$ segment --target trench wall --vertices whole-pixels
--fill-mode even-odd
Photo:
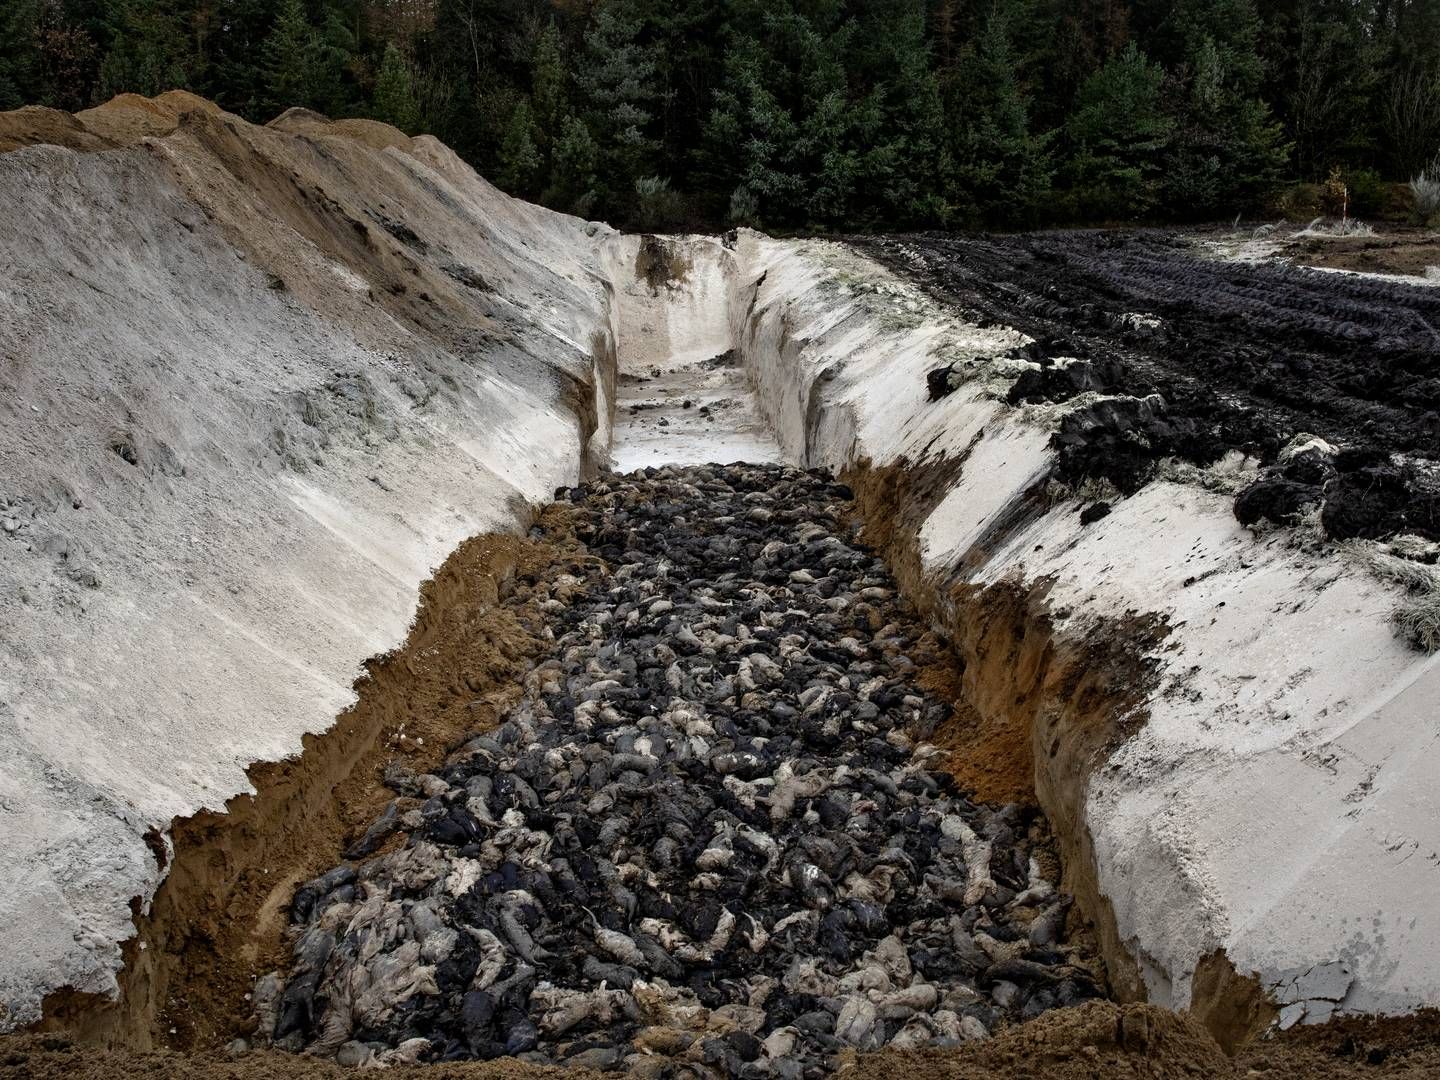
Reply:
[[[1388,619],[1398,594],[1360,572],[1336,550],[1281,531],[1253,535],[1234,521],[1228,497],[1191,482],[1155,481],[1091,525],[1078,516],[1089,501],[1048,483],[1054,408],[1005,406],[1009,362],[991,359],[1018,341],[1013,331],[966,326],[851,250],[825,242],[788,243],[742,232],[731,308],[733,336],[787,457],[804,465],[833,467],[851,478],[871,530],[915,596],[948,632],[979,715],[973,745],[1000,770],[1022,760],[1067,854],[1068,883],[1103,942],[1117,994],[1199,1011],[1222,1041],[1231,1044],[1271,1020],[1317,1022],[1338,1011],[1403,1012],[1440,1000],[1440,910],[1428,901],[1440,879],[1440,817],[1431,781],[1440,763],[1440,659],[1412,652],[1394,637]],[[957,358],[971,361],[971,381],[941,401],[928,401],[925,373]]]
[[[114,995],[126,941],[131,987],[153,1003],[164,1003],[167,972],[132,939],[174,857],[170,824],[252,794],[251,764],[293,758],[351,704],[362,661],[399,645],[411,625],[421,584],[465,537],[524,529],[533,507],[599,464],[609,450],[616,342],[596,253],[610,230],[507,198],[437,142],[361,120],[338,123],[295,110],[262,129],[185,94],[154,99],[123,98],[79,118],[27,109],[37,135],[0,157],[0,432],[0,827],[6,871],[0,878],[0,1030],[36,1022],[50,993]],[[187,861],[184,872],[219,899],[245,874],[259,875],[365,745],[365,732],[342,730],[267,787],[268,808],[192,830],[213,845],[213,858]]]

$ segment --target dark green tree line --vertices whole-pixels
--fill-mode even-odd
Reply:
[[[505,189],[561,209],[654,228],[755,223],[782,230],[956,227],[1225,217],[1262,209],[1282,185],[1345,176],[1357,193],[1435,169],[1440,149],[1440,0],[807,0],[0,0],[0,109],[34,102],[78,111],[118,93],[189,89],[257,122],[297,105],[335,116],[372,116],[410,132],[431,131]]]

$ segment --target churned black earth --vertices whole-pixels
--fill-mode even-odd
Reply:
[[[1104,976],[1096,956],[1065,936],[1070,899],[1057,890],[1058,864],[1045,821],[1034,809],[979,804],[957,789],[926,739],[949,709],[919,689],[910,653],[922,630],[879,558],[861,545],[843,518],[851,492],[825,476],[780,466],[713,466],[655,468],[560,493],[596,565],[548,583],[553,651],[524,677],[525,696],[490,730],[473,734],[434,774],[388,773],[396,798],[337,868],[297,890],[292,907],[294,965],[260,979],[255,991],[259,1041],[352,1065],[499,1058],[664,1076],[805,1078],[826,1075],[853,1051],[956,1046],[1057,1008],[1101,996]]]
[[[1089,391],[1101,396],[1067,414],[1054,438],[1059,479],[1105,478],[1124,493],[1134,492],[1166,457],[1206,467],[1233,449],[1255,457],[1265,466],[1258,480],[1236,500],[1240,521],[1290,523],[1317,509],[1329,537],[1378,539],[1404,532],[1440,540],[1440,289],[1275,264],[1241,265],[1196,257],[1187,236],[1155,230],[1054,232],[1005,236],[858,237],[852,243],[982,324],[1014,325],[1035,339],[1025,356],[1039,364],[1011,386],[1010,402],[1067,401]],[[930,375],[931,395],[942,396],[955,384],[951,372],[941,368]]]

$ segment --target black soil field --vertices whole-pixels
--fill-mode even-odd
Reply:
[[[1145,481],[1164,456],[1207,466],[1234,448],[1271,467],[1236,503],[1241,521],[1291,522],[1318,505],[1329,536],[1380,538],[1404,532],[1440,539],[1440,289],[1325,273],[1299,267],[1226,263],[1196,257],[1184,235],[1159,231],[1074,231],[1004,236],[916,236],[852,239],[856,247],[918,283],[975,322],[1016,326],[1037,340],[1026,355],[1042,365],[1012,386],[1010,401],[1064,401],[1089,390],[1111,396],[1068,415],[1056,437],[1061,480],[1104,477],[1128,494]],[[1313,451],[1280,461],[1282,448],[1300,433],[1318,435],[1341,452]],[[931,373],[932,395],[945,394],[947,372]]]

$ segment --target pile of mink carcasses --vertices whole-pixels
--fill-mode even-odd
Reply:
[[[1069,899],[1056,891],[1057,865],[1045,821],[1031,808],[980,805],[955,788],[928,737],[950,708],[920,690],[910,653],[921,630],[884,568],[841,521],[850,492],[822,476],[780,467],[708,466],[651,470],[569,491],[577,534],[606,566],[585,577],[562,575],[546,585],[555,650],[524,678],[524,696],[492,731],[473,735],[432,775],[390,769],[397,796],[339,867],[302,887],[293,899],[294,967],[256,985],[259,1039],[356,1064],[500,1057],[665,1075],[801,1078],[828,1074],[848,1051],[951,1045],[1100,993],[1096,960],[1064,940]]]

